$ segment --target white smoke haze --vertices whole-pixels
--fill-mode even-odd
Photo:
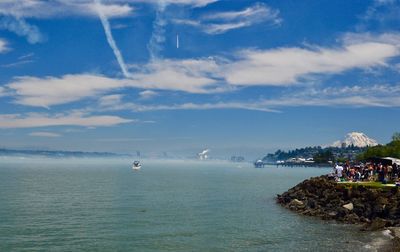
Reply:
[[[103,12],[103,9],[100,0],[94,0],[98,14],[104,29],[108,43],[112,49],[119,65],[123,74],[126,78],[130,78],[132,76],[131,75],[128,71],[122,55],[114,39],[111,31],[110,24],[107,18]]]

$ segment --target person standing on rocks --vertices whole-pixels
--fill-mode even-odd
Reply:
[[[343,166],[337,165],[336,164],[335,170],[336,168],[336,172],[337,180],[340,181],[341,181],[343,170]]]

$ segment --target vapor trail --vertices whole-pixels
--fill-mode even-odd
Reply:
[[[107,18],[103,12],[101,6],[100,0],[94,0],[98,14],[104,29],[108,43],[112,49],[120,67],[124,76],[127,78],[131,78],[131,74],[128,71],[122,55],[113,37],[108,19]]]
[[[167,4],[164,0],[159,0],[156,12],[156,17],[153,24],[153,32],[149,42],[148,47],[149,53],[152,60],[156,59],[160,57],[160,53],[162,49],[161,43],[165,43],[165,26],[167,22],[166,22],[164,14]]]

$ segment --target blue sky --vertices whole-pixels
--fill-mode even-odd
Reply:
[[[165,151],[172,156],[187,155],[209,147],[215,156],[245,155],[250,156],[261,156],[269,151],[332,143],[352,131],[361,131],[382,143],[388,142],[393,132],[399,131],[400,93],[400,0],[281,1],[217,0],[19,0],[2,0],[0,6],[0,147],[15,148],[99,151],[132,153],[138,150],[155,156]]]

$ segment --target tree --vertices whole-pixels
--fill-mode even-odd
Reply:
[[[392,141],[400,141],[400,132],[395,132],[392,137]]]
[[[334,155],[333,155],[332,151],[328,150],[324,151],[321,151],[313,156],[315,163],[328,163],[328,161],[332,161],[334,159]]]

